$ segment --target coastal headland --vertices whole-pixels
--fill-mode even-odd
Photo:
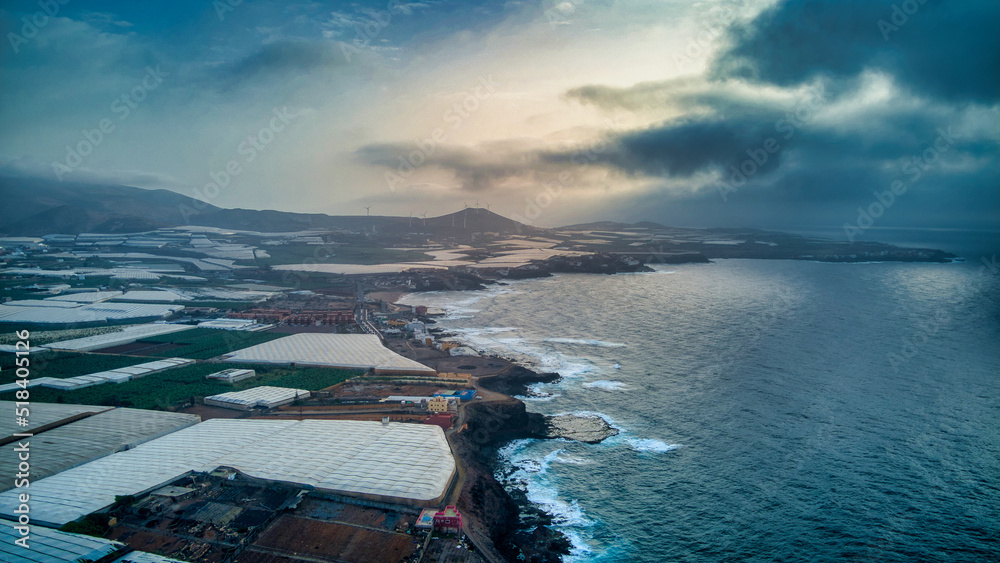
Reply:
[[[497,449],[512,440],[562,438],[595,444],[617,433],[603,419],[562,415],[549,418],[529,411],[520,399],[532,384],[557,381],[559,373],[536,373],[507,359],[483,355],[435,326],[440,313],[400,296],[414,292],[480,290],[556,275],[640,273],[675,264],[708,264],[717,259],[740,258],[849,262],[889,261],[950,262],[958,257],[938,250],[820,239],[749,229],[685,229],[650,223],[593,223],[549,229],[528,226],[476,207],[439,217],[339,217],[209,208],[195,218],[200,225],[180,224],[171,214],[176,202],[154,202],[144,190],[112,190],[144,210],[143,216],[117,217],[100,193],[80,205],[99,206],[57,234],[42,220],[8,224],[2,248],[0,323],[18,331],[31,329],[31,346],[62,345],[33,352],[32,375],[48,385],[31,389],[32,401],[185,412],[208,419],[353,420],[440,425],[457,464],[437,509],[453,505],[463,516],[460,533],[437,534],[415,525],[415,506],[372,504],[359,513],[351,499],[310,498],[308,514],[323,520],[301,545],[279,541],[283,534],[268,531],[271,519],[247,526],[255,539],[236,544],[224,538],[228,528],[212,529],[215,539],[178,537],[165,519],[154,532],[142,498],[74,524],[76,530],[105,538],[125,538],[137,530],[164,540],[160,553],[184,559],[191,553],[281,553],[290,559],[314,538],[322,538],[326,557],[342,560],[558,561],[570,548],[569,540],[550,525],[553,520],[516,490],[508,490],[494,478]],[[233,365],[231,355],[290,336],[300,341],[312,334],[367,335],[374,356],[390,350],[410,364],[407,373],[379,373],[375,366],[315,363],[308,357],[285,358],[282,363]],[[232,391],[274,387],[292,389],[290,402],[234,411],[206,398]],[[256,372],[252,379],[230,383],[208,378],[231,366]],[[299,512],[280,514],[277,529],[302,529]],[[359,542],[359,529],[398,548],[379,550],[377,541]],[[46,190],[18,191],[13,195],[31,200]],[[114,385],[95,384],[98,375],[117,378]],[[442,413],[431,408],[443,395],[448,406]],[[350,553],[360,543],[373,546],[360,555]],[[161,366],[145,378],[140,365]],[[7,355],[2,368],[13,367],[13,355]],[[12,388],[0,400],[16,400]],[[164,366],[164,357],[182,362]]]

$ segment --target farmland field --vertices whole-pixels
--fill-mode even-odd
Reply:
[[[235,331],[201,328],[186,331],[143,338],[140,342],[159,343],[168,343],[178,345],[168,349],[151,353],[152,356],[165,357],[181,357],[195,359],[207,359],[240,349],[270,341],[287,335],[281,334],[258,332]]]
[[[30,389],[31,401],[38,402],[120,406],[150,409],[164,409],[186,401],[193,397],[201,397],[260,386],[292,387],[312,391],[323,389],[360,374],[362,372],[329,368],[310,368],[266,367],[258,365],[225,363],[200,363],[153,374],[121,384],[110,383],[69,391],[35,387]],[[206,379],[205,375],[230,368],[255,369],[259,376],[233,384]],[[14,400],[14,392],[0,393],[0,400]]]
[[[274,551],[288,555],[307,554],[314,558],[343,561],[392,562],[407,560],[416,548],[415,540],[408,535],[332,522],[325,522],[283,515],[269,529],[264,532],[247,552],[251,553],[258,547],[268,551],[268,556],[273,556]],[[266,561],[266,557],[259,559],[253,558],[249,560]]]
[[[433,260],[433,257],[422,252],[389,249],[376,246],[352,244],[339,244],[330,246],[314,245],[286,245],[267,247],[268,257],[254,260],[238,261],[242,264],[255,264],[259,266],[267,266],[302,263],[364,264],[368,265],[386,263]]]
[[[60,341],[118,332],[125,328],[139,325],[114,325],[112,326],[106,326],[75,329],[53,330],[45,330],[31,331],[30,338],[30,343],[33,347]],[[8,331],[0,334],[0,344],[14,344],[18,339],[14,331]]]
[[[138,364],[150,361],[148,358],[102,354],[91,354],[72,352],[32,352],[28,357],[30,362],[29,367],[31,380],[43,377],[64,378],[94,373]],[[17,378],[14,368],[15,354],[1,354],[0,359],[0,384],[12,383]]]

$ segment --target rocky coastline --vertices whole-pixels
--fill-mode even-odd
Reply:
[[[484,289],[489,285],[501,283],[505,280],[520,280],[550,277],[555,274],[572,273],[613,274],[655,271],[640,259],[619,255],[603,253],[597,253],[576,257],[555,256],[544,260],[537,260],[523,266],[499,268],[472,268],[458,267],[432,272],[424,272],[414,277],[415,291],[479,290]],[[700,253],[686,253],[673,258],[669,263],[705,263],[710,261]]]
[[[564,438],[596,443],[618,433],[602,419],[569,415],[551,417],[527,411],[525,404],[511,395],[527,394],[527,386],[536,383],[557,381],[560,375],[553,373],[539,373],[516,365],[498,375],[483,378],[478,382],[481,388],[505,395],[505,399],[474,402],[465,406],[465,427],[453,436],[453,444],[465,471],[465,479],[458,507],[484,535],[496,551],[494,555],[508,561],[525,561],[541,563],[556,563],[569,553],[570,542],[565,536],[551,527],[551,516],[531,504],[519,491],[508,491],[496,480],[494,463],[497,448],[510,441],[528,438],[541,439]]]

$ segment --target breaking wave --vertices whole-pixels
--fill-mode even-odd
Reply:
[[[622,347],[627,347],[627,344],[622,343],[610,342],[601,340],[593,339],[558,338],[553,337],[543,339],[544,342],[569,344],[593,346],[613,348]]]
[[[628,386],[624,383],[620,381],[608,380],[596,380],[596,381],[585,383],[581,386],[590,389],[599,389],[609,391],[627,390]]]
[[[663,453],[674,450],[682,446],[679,444],[671,444],[655,439],[630,438],[625,440],[629,447],[638,452],[657,453]]]

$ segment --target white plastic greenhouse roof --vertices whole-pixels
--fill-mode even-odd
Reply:
[[[68,301],[80,303],[95,303],[123,295],[121,291],[100,291],[98,292],[86,292],[82,293],[66,294],[45,298],[48,301]]]
[[[304,400],[309,398],[310,394],[309,390],[267,386],[259,386],[240,391],[228,392],[203,398],[206,402],[213,401],[217,403],[227,404],[240,409],[250,410],[256,407],[270,407],[294,401],[297,397]]]
[[[115,563],[185,563],[183,561],[145,552],[133,551],[112,562]]]
[[[124,547],[122,543],[101,538],[63,532],[38,526],[31,526],[27,549],[17,545],[13,542],[22,536],[15,531],[16,522],[0,518],[0,561],[31,563],[64,563],[82,561],[97,561],[120,550]]]
[[[336,493],[374,495],[408,501],[436,501],[444,495],[455,471],[456,465],[442,429],[434,425],[331,420],[282,421],[237,419],[213,419],[142,444],[133,449],[108,456],[31,483],[31,513],[33,521],[59,526],[112,504],[116,495],[139,495],[168,483],[191,471],[206,472],[221,466],[232,467],[252,477],[298,484]],[[18,489],[0,493],[0,514],[11,517]]]
[[[0,304],[0,321],[14,323],[60,324],[105,322],[109,321],[167,316],[184,308],[183,305],[122,303],[100,302],[91,304],[85,304],[75,307],[53,307],[21,306]]]
[[[18,438],[13,442],[0,446],[0,475],[15,475],[18,471],[19,458],[17,452],[18,443],[28,442],[30,449],[30,481],[33,482],[119,451],[132,448],[138,445],[200,422],[200,416],[190,414],[121,408],[109,410],[39,433],[29,438]],[[0,480],[0,490],[12,489],[15,485],[14,479]],[[32,402],[32,420],[36,408],[44,404]]]
[[[377,336],[365,334],[340,334],[302,333],[281,338],[236,351],[225,356],[226,361],[241,362],[284,363],[293,362],[310,365],[320,365],[356,369],[368,369],[373,368],[377,371],[386,371],[416,373],[435,373],[434,369],[404,357],[384,347]]]
[[[50,403],[31,402],[28,420],[28,426],[22,427],[18,425],[15,416],[0,417],[0,434],[5,440],[10,438],[15,433],[37,433],[39,428],[72,418],[82,414],[94,414],[114,409],[109,406],[96,406]],[[0,412],[14,414],[15,402],[11,401],[0,401]]]
[[[21,537],[13,527],[19,525],[13,521],[0,519],[0,561],[24,563],[79,563],[83,561],[96,561],[122,553],[113,563],[185,563],[179,560],[140,551],[132,551],[123,543],[116,541],[35,526],[31,526],[27,549],[15,544],[15,540]]]
[[[118,300],[152,301],[159,302],[186,301],[191,298],[170,291],[160,290],[142,291],[144,290],[131,290],[113,299]]]
[[[131,379],[136,379],[168,369],[184,366],[195,363],[195,360],[182,358],[165,358],[163,359],[90,374],[63,378],[42,377],[33,379],[27,384],[29,387],[38,386],[62,390],[75,390],[111,382],[122,383]],[[17,382],[0,385],[0,392],[6,392],[19,389]]]
[[[120,331],[116,332],[51,343],[41,346],[45,348],[63,350],[87,351],[130,343],[147,337],[177,332],[196,328],[192,325],[151,323],[126,328]]]

